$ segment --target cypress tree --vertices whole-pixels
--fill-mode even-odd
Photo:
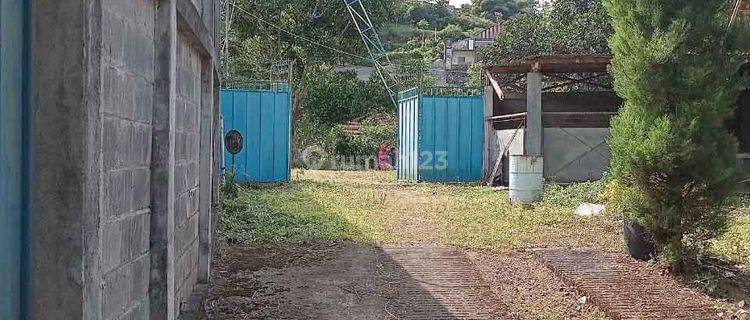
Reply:
[[[733,194],[739,178],[736,163],[737,141],[728,132],[725,125],[740,92],[748,86],[747,78],[739,73],[749,44],[747,23],[729,26],[730,0],[605,0],[605,6],[612,19],[615,35],[609,40],[613,55],[612,69],[617,93],[626,103],[612,123],[610,144],[612,151],[611,171],[621,188],[615,195],[615,201],[628,217],[641,224],[653,236],[660,257],[678,271],[689,252],[725,231],[727,216],[726,199]]]

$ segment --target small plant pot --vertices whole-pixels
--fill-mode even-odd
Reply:
[[[655,251],[656,246],[650,234],[646,231],[644,227],[635,221],[631,220],[624,220],[623,227],[623,232],[627,249],[630,255],[634,258],[643,261],[650,261],[655,257],[656,249]]]

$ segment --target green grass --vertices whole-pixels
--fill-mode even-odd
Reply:
[[[618,217],[607,214],[592,218],[576,217],[573,212],[576,206],[582,202],[602,202],[601,195],[605,187],[603,182],[582,183],[569,186],[547,186],[540,204],[530,207],[509,205],[507,192],[494,192],[483,186],[470,185],[414,184],[396,182],[392,172],[376,172],[295,171],[293,181],[287,186],[263,189],[242,187],[235,198],[224,200],[219,231],[220,239],[230,243],[258,244],[279,243],[299,243],[316,241],[346,240],[378,244],[401,244],[406,243],[452,245],[469,248],[490,249],[567,246],[576,247],[596,247],[608,250],[621,250],[621,227]],[[727,233],[711,243],[709,254],[750,266],[750,202],[747,197],[735,200],[736,210]]]
[[[750,197],[739,197],[735,202],[735,211],[729,225],[728,231],[722,236],[712,242],[708,253],[727,260],[745,265],[750,267]]]
[[[268,189],[242,188],[235,199],[225,200],[219,232],[220,237],[227,242],[253,244],[280,243],[295,243],[332,240],[348,240],[381,244],[410,243],[452,245],[469,248],[504,249],[523,247],[566,246],[600,247],[616,251],[620,246],[620,228],[615,218],[605,215],[593,218],[582,218],[574,215],[573,210],[580,201],[591,201],[596,194],[585,190],[596,189],[589,185],[578,189],[552,188],[540,204],[533,207],[510,206],[506,192],[494,192],[483,186],[469,185],[407,184],[396,182],[391,172],[346,172],[296,171],[292,182],[287,186]]]

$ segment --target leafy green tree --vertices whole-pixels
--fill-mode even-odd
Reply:
[[[423,20],[429,24],[433,28],[441,29],[451,22],[452,18],[452,13],[448,1],[441,1],[434,2],[418,1],[400,1],[401,22],[408,23],[414,25]]]
[[[430,23],[425,19],[421,19],[417,24],[417,27],[422,30],[427,30],[431,29]]]
[[[662,258],[679,272],[687,252],[724,231],[727,213],[724,207],[727,197],[733,193],[737,179],[735,166],[736,142],[724,125],[740,90],[747,87],[747,79],[738,73],[742,61],[741,53],[747,52],[749,40],[746,26],[728,27],[728,0],[605,0],[605,6],[612,17],[615,34],[610,42],[614,57],[612,65],[617,92],[625,101],[624,110],[613,121],[610,145],[612,149],[612,173],[624,189],[616,197],[630,218],[642,224],[652,235]]]
[[[466,38],[467,36],[463,29],[457,25],[451,24],[439,31],[438,35],[441,39],[446,40],[452,40],[454,41]]]
[[[308,119],[312,124],[324,127],[330,127],[372,114],[387,112],[393,107],[388,95],[383,89],[378,76],[374,75],[369,81],[365,82],[358,80],[354,72],[333,72],[327,68],[323,67],[315,72],[309,73],[310,86],[305,106]]]
[[[482,15],[489,18],[507,18],[514,15],[520,11],[519,4],[516,0],[472,0],[472,7],[475,14]]]
[[[608,40],[613,31],[607,14],[602,5],[601,0],[557,0],[545,6],[538,14],[518,14],[502,23],[503,31],[502,36],[497,37],[492,45],[481,49],[480,58],[486,64],[496,64],[504,61],[524,58],[532,55],[557,54],[609,53]]]

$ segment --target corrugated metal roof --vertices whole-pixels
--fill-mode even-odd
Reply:
[[[495,25],[493,26],[483,30],[475,35],[475,39],[478,40],[492,40],[496,36],[502,32],[502,29],[501,25]]]
[[[555,54],[553,55],[543,55],[528,57],[524,59],[510,61],[494,66],[486,67],[485,70],[492,74],[514,74],[531,72],[554,73],[571,73],[594,72],[606,72],[612,56],[605,54]]]

